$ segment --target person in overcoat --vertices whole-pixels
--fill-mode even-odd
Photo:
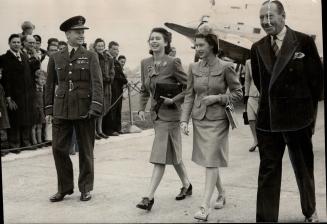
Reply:
[[[108,138],[109,136],[103,133],[102,126],[102,121],[104,116],[109,112],[111,104],[111,84],[113,81],[115,74],[114,66],[114,62],[113,60],[108,54],[104,53],[105,47],[105,42],[102,38],[97,38],[94,43],[93,47],[98,56],[101,69],[102,73],[103,87],[103,94],[104,98],[103,103],[103,111],[102,116],[97,119],[96,128],[96,137],[97,139],[104,138]]]
[[[242,97],[242,88],[238,76],[234,70],[232,63],[221,60],[217,56],[219,51],[218,38],[214,32],[210,24],[203,24],[198,29],[195,39],[195,47],[197,54],[201,59],[199,62],[193,63],[189,66],[189,73],[186,93],[185,94],[184,105],[181,120],[181,126],[184,133],[188,135],[188,122],[192,113],[193,131],[193,146],[192,161],[205,168],[205,187],[204,194],[199,211],[195,213],[194,218],[206,221],[210,212],[210,202],[216,185],[219,194],[214,206],[217,209],[223,208],[226,202],[225,195],[225,191],[222,185],[219,173],[219,167],[228,167],[228,159],[229,149],[228,145],[229,131],[229,122],[225,110],[226,104],[238,102]]]
[[[69,154],[73,139],[73,129],[76,133],[76,138],[79,149],[79,165],[80,171],[78,181],[78,188],[81,193],[80,200],[85,201],[90,200],[94,182],[94,153],[93,155],[95,136],[95,119],[102,115],[103,103],[103,92],[101,74],[101,70],[98,58],[95,52],[88,51],[82,45],[84,42],[84,30],[89,28],[84,26],[86,19],[82,16],[74,16],[61,24],[60,30],[64,31],[68,40],[68,47],[50,56],[47,73],[48,73],[45,91],[45,109],[46,119],[53,119],[53,136],[52,145],[58,180],[58,192],[49,198],[51,202],[55,202],[62,201],[66,195],[72,194],[74,187],[72,163]]]
[[[150,162],[154,164],[153,172],[149,186],[145,197],[143,197],[141,202],[136,205],[139,209],[151,210],[154,203],[154,194],[161,180],[165,170],[165,166],[169,164],[173,165],[180,178],[183,185],[180,192],[175,199],[179,201],[192,194],[192,186],[188,178],[185,166],[182,160],[182,150],[180,126],[181,105],[185,94],[182,92],[172,98],[167,98],[163,97],[163,102],[158,105],[159,100],[153,99],[156,83],[170,83],[175,84],[179,83],[186,86],[187,76],[183,70],[180,59],[167,56],[170,51],[171,33],[163,28],[153,28],[150,34],[148,42],[152,56],[141,61],[141,90],[140,97],[139,116],[141,120],[145,120],[145,110],[148,100],[151,99],[151,109],[150,107],[151,118],[154,126],[155,134],[154,140],[150,157]]]
[[[31,128],[35,121],[35,115],[34,101],[35,95],[34,80],[34,76],[32,75],[28,57],[20,51],[21,47],[21,41],[19,35],[13,33],[9,38],[9,43],[10,49],[3,56],[3,79],[5,94],[9,107],[8,106],[9,111],[8,111],[11,127],[8,131],[8,140],[11,148],[26,147],[31,145],[30,138],[30,134]]]
[[[281,183],[283,154],[287,145],[289,155],[294,171],[300,194],[302,212],[307,222],[315,222],[319,220],[316,210],[315,185],[314,178],[314,157],[312,139],[317,113],[318,101],[322,98],[323,90],[323,73],[322,64],[316,47],[313,38],[308,35],[296,31],[285,25],[286,14],[281,1],[267,1],[262,4],[260,11],[260,19],[261,25],[267,35],[253,45],[251,51],[251,63],[253,80],[260,94],[260,98],[256,128],[260,155],[260,163],[258,181],[256,218],[258,222],[278,222]]]

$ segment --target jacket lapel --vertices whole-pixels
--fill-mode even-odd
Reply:
[[[71,62],[79,58],[80,56],[81,58],[82,53],[83,55],[85,51],[83,47],[79,47],[76,51],[73,56],[70,60]]]
[[[294,31],[287,27],[286,35],[285,36],[278,56],[276,60],[276,62],[273,68],[271,80],[269,85],[269,89],[271,89],[271,87],[281,73],[282,71],[291,59],[299,44],[295,35]]]
[[[260,55],[267,70],[267,71],[271,72],[273,69],[274,63],[274,59],[271,53],[271,48],[270,35],[266,36],[264,40],[261,45],[261,46],[258,47],[258,50]]]
[[[61,54],[62,56],[64,61],[66,61],[70,60],[69,57],[68,49],[66,46],[66,49],[62,51],[61,50]]]

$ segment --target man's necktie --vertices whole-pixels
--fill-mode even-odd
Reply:
[[[22,61],[19,53],[16,54],[17,59],[21,62]]]
[[[275,56],[277,56],[279,52],[279,48],[276,42],[277,38],[277,37],[275,34],[273,37],[272,46]]]
[[[70,58],[72,58],[75,52],[75,48],[73,48],[70,53]]]

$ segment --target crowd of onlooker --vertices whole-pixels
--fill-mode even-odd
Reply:
[[[66,49],[67,43],[56,38],[49,38],[47,42],[47,50],[41,48],[42,40],[41,36],[33,33],[35,27],[30,21],[26,21],[21,25],[22,33],[11,34],[8,39],[9,48],[7,52],[0,56],[0,122],[1,144],[1,156],[5,155],[9,152],[18,153],[25,149],[35,149],[51,144],[52,134],[52,127],[51,123],[45,119],[44,108],[44,91],[47,74],[47,67],[50,56],[55,53]],[[124,70],[124,66],[126,62],[126,57],[122,55],[119,56],[119,44],[114,41],[109,42],[107,50],[104,39],[99,38],[94,43],[89,44],[89,50],[95,51],[99,57],[100,64],[106,60],[111,60],[110,68],[106,68],[102,67],[102,74],[109,74],[108,78],[103,76],[105,103],[107,108],[102,117],[97,120],[96,138],[99,139],[122,134],[121,127],[121,113],[123,86],[128,83]],[[82,46],[87,48],[86,43]],[[107,69],[111,72],[105,71],[103,70]]]

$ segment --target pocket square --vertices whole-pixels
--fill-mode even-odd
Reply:
[[[293,55],[293,59],[300,59],[306,56],[305,55],[305,54],[301,52],[295,52],[294,57]]]

